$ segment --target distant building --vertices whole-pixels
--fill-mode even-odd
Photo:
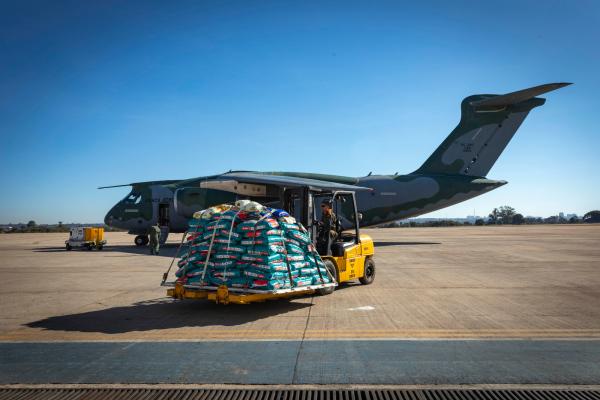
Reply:
[[[474,224],[476,220],[480,219],[484,219],[483,217],[474,215],[470,215],[465,218],[465,220],[468,222]]]

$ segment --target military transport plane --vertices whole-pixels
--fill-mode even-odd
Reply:
[[[351,177],[313,173],[230,171],[222,174],[189,179],[142,182],[104,187],[132,186],[131,192],[108,212],[104,220],[107,225],[127,230],[136,236],[134,242],[139,246],[147,244],[148,240],[146,233],[149,226],[158,222],[163,230],[162,241],[171,232],[185,232],[188,220],[194,212],[217,204],[228,203],[243,198],[277,206],[282,189],[305,186],[330,190],[355,190],[358,210],[362,215],[361,226],[370,226],[424,214],[470,199],[506,184],[504,180],[490,180],[486,176],[521,124],[531,110],[545,103],[545,99],[536,96],[564,87],[571,83],[550,83],[502,95],[475,95],[465,98],[461,104],[461,118],[459,124],[424,163],[415,171],[406,175],[371,175],[360,177]]]

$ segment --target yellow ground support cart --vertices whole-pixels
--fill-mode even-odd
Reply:
[[[162,286],[168,287],[167,295],[177,299],[207,299],[222,304],[246,304],[268,300],[301,296],[316,293],[323,295],[331,294],[340,283],[358,279],[364,285],[371,284],[375,279],[374,246],[371,236],[360,233],[359,223],[361,216],[357,211],[355,191],[334,191],[321,188],[302,186],[282,190],[281,203],[285,209],[306,227],[315,244],[319,233],[320,205],[323,200],[330,200],[338,220],[337,237],[328,241],[325,245],[316,246],[333,283],[267,291],[219,286],[184,285],[174,282],[167,282],[170,269],[163,275]]]
[[[98,250],[102,250],[104,245],[106,244],[106,240],[104,240],[104,227],[71,227],[69,239],[65,241],[66,250],[70,251],[75,247],[82,247],[91,250],[95,248]]]

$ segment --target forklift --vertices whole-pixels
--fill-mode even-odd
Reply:
[[[372,283],[375,277],[374,246],[372,238],[365,234],[361,234],[359,224],[362,216],[357,210],[355,192],[304,186],[286,189],[282,189],[283,208],[306,227],[313,242],[331,275],[338,284],[358,279],[361,284],[367,285]],[[331,200],[333,211],[337,218],[336,237],[332,240],[331,235],[319,232],[323,227],[319,224],[320,216],[320,204],[325,200]],[[327,295],[334,291],[336,287],[332,286],[316,290],[320,295]],[[319,237],[326,238],[326,243],[318,243]]]

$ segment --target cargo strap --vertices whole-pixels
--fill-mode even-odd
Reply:
[[[177,258],[181,249],[183,245],[183,243],[189,231],[189,230],[185,232],[184,232],[179,246],[173,258],[172,259],[167,271],[163,274],[163,278],[161,284],[162,285],[165,283],[176,258]]]
[[[216,234],[218,229],[216,227],[219,223],[222,218],[222,214],[217,220],[215,224],[215,229],[213,229],[213,234],[212,232],[211,240],[206,258],[204,265],[204,268],[202,274],[201,281],[201,285],[204,285],[204,281],[208,264],[210,260],[213,245]]]
[[[232,236],[235,219],[239,216],[238,215],[241,211],[242,210],[238,210],[232,219],[230,224],[230,228],[228,237],[227,248],[226,254],[228,255],[231,241],[231,236]],[[228,282],[229,278],[228,280],[226,273],[227,273],[227,266],[225,266],[223,276],[225,279],[224,283]]]

